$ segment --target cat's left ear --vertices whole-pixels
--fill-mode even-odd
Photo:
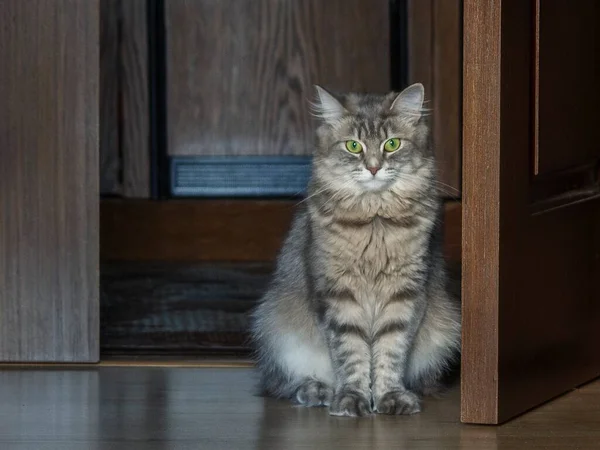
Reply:
[[[393,111],[399,114],[414,116],[416,121],[420,118],[423,112],[424,94],[424,86],[420,83],[416,83],[404,89],[394,100],[390,108]]]
[[[316,95],[315,101],[312,103],[313,115],[319,118],[325,122],[331,124],[338,122],[341,118],[348,114],[348,112],[340,102],[334,95],[318,85],[315,85]]]

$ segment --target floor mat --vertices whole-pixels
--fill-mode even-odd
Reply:
[[[232,264],[110,263],[101,266],[101,348],[103,353],[116,353],[143,352],[156,353],[177,351],[178,353],[216,351],[243,352],[247,351],[248,314],[267,287],[273,265],[260,263]]]

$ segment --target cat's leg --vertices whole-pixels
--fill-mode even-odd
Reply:
[[[405,375],[405,383],[412,389],[424,395],[430,395],[440,393],[444,387],[442,382],[458,362],[460,351],[461,332],[460,315],[460,305],[441,290],[430,298],[428,308],[413,342],[413,348],[410,354]]]
[[[257,361],[260,372],[263,391],[268,395],[280,398],[287,398],[307,406],[329,405],[332,397],[334,380],[334,374],[328,349],[324,336],[317,326],[316,318],[303,299],[298,298],[294,299],[278,296],[278,303],[267,301],[261,305],[255,313],[253,334],[257,351]],[[267,293],[268,301],[274,293]]]
[[[370,347],[368,341],[368,324],[365,319],[364,310],[349,291],[337,293],[331,293],[321,300],[324,307],[321,318],[326,331],[333,365],[336,375],[336,382],[333,399],[330,408],[330,414],[338,416],[362,416],[371,414],[372,410],[370,386]]]
[[[376,413],[397,415],[419,413],[421,408],[419,396],[408,388],[404,382],[404,376],[412,343],[416,330],[416,326],[422,313],[424,299],[420,297],[416,290],[410,289],[401,289],[391,296],[390,300],[386,303],[374,325],[372,339],[373,389],[373,399]]]
[[[278,356],[279,364],[287,379],[286,383],[288,396],[298,403],[307,406],[328,406],[331,402],[333,391],[334,375],[330,356],[324,339],[318,331],[314,330],[311,334],[289,331],[283,333],[273,345],[274,354]]]

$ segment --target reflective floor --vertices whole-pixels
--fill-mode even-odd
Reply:
[[[283,450],[352,448],[369,449],[478,449],[600,449],[600,382],[595,382],[562,397],[500,427],[460,425],[459,420],[459,394],[456,389],[443,399],[426,401],[422,414],[409,417],[377,416],[359,419],[330,417],[325,409],[307,409],[292,406],[286,402],[262,399],[253,395],[254,372],[248,368],[141,367],[97,367],[72,370],[0,369],[0,449],[63,450],[131,450],[135,449],[162,450],[200,449],[204,450],[269,449]]]

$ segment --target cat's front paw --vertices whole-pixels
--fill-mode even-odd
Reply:
[[[354,391],[342,390],[335,394],[330,407],[330,414],[336,416],[347,416],[351,417],[360,416],[366,416],[372,414],[371,401],[369,397]]]
[[[408,415],[417,413],[421,411],[420,399],[417,395],[410,391],[406,390],[401,390],[397,391],[392,391],[385,394],[375,402],[375,411],[380,414],[401,415]]]
[[[333,390],[327,385],[321,382],[314,380],[307,380],[296,390],[296,399],[299,404],[310,407],[317,406],[326,406],[330,405],[333,394]]]

